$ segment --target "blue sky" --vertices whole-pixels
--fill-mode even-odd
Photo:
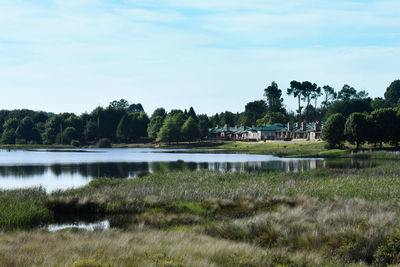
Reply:
[[[372,97],[382,96],[390,82],[400,78],[400,1],[350,1],[298,0],[294,1],[246,0],[76,0],[44,0],[40,1],[0,0],[0,109],[28,108],[56,112],[71,112],[80,113],[91,110],[99,105],[106,106],[111,100],[124,98],[133,103],[142,103],[149,116],[155,108],[162,106],[168,109],[194,107],[197,112],[211,114],[228,110],[235,112],[242,111],[246,103],[263,97],[263,89],[274,80],[285,93],[291,80],[309,80],[322,86],[328,84],[339,89],[346,83],[360,90],[367,90]],[[294,111],[297,101],[285,94],[285,105]]]

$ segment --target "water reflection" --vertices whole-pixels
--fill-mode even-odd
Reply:
[[[169,171],[200,170],[210,170],[240,172],[247,172],[264,170],[290,172],[300,172],[312,169],[323,168],[357,168],[374,167],[376,162],[369,160],[342,159],[338,160],[320,159],[283,159],[268,155],[224,154],[165,153],[161,150],[151,149],[106,149],[100,150],[86,149],[84,154],[79,150],[73,151],[61,150],[57,153],[50,151],[16,151],[10,152],[0,151],[0,188],[5,189],[41,186],[50,191],[82,186],[88,183],[91,179],[99,177],[134,178],[150,173],[161,173]]]
[[[290,172],[304,171],[309,169],[322,168],[326,166],[326,161],[317,159],[310,159],[308,160],[272,161],[264,162],[202,162],[202,163],[178,161],[172,162],[142,162],[128,163],[124,162],[118,163],[95,163],[73,164],[36,165],[4,166],[0,166],[0,177],[30,178],[28,177],[50,174],[56,177],[61,177],[67,175],[77,175],[88,178],[104,177],[127,178],[134,178],[145,174],[172,171],[180,171],[191,170],[189,171],[204,170],[235,171],[246,172],[264,170],[272,170]]]

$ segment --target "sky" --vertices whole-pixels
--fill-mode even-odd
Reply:
[[[131,103],[141,103],[149,116],[156,107],[188,109],[192,105],[197,113],[213,114],[227,110],[234,112],[242,112],[246,103],[263,98],[263,90],[275,80],[283,92],[286,107],[291,110],[296,109],[296,99],[285,94],[291,80],[316,82],[319,86],[330,85],[339,91],[345,83],[359,90],[365,90],[373,97],[382,97],[386,89],[392,81],[400,78],[400,0],[373,1],[369,0],[337,1],[317,0],[133,0],[0,0],[0,109],[16,109],[25,108],[55,112],[89,112],[98,106],[107,106],[112,100],[124,98]]]

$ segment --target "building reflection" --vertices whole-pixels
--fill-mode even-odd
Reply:
[[[30,165],[32,166],[0,166],[0,177],[6,177],[25,178],[41,176],[49,173],[56,177],[61,177],[67,175],[73,176],[76,175],[87,178],[105,177],[126,178],[132,178],[141,176],[150,173],[159,173],[171,171],[183,171],[188,170],[192,171],[207,170],[222,171],[241,172],[264,171],[303,172],[311,169],[328,168],[364,168],[376,166],[376,162],[355,160],[351,159],[347,160],[332,160],[310,159],[294,159],[292,160],[234,162],[188,162],[181,161],[167,162],[141,162],[129,163],[125,162],[117,163],[98,163],[76,164]]]

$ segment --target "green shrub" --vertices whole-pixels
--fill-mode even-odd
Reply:
[[[386,266],[392,264],[400,264],[400,230],[397,231],[387,236],[385,240],[381,246],[380,246],[375,254],[375,265],[380,266]]]
[[[52,216],[51,212],[45,207],[44,203],[47,198],[45,190],[41,188],[35,188],[31,189],[22,189],[14,190],[0,191],[0,229],[7,229],[21,227],[33,227],[49,221]]]
[[[379,241],[370,239],[358,232],[343,232],[328,234],[322,238],[323,242],[326,244],[322,251],[325,256],[332,259],[342,263],[354,263],[359,262],[372,263],[374,258],[374,254],[377,248]]]
[[[110,148],[112,147],[111,142],[110,140],[106,138],[103,138],[98,141],[96,146],[99,148]]]
[[[22,138],[16,138],[15,143],[18,144],[27,144],[27,140]]]
[[[75,147],[79,147],[80,145],[80,141],[78,140],[74,140],[76,139],[72,140],[70,144]]]
[[[103,264],[95,260],[91,259],[84,259],[73,263],[73,267],[102,267],[103,265]]]

